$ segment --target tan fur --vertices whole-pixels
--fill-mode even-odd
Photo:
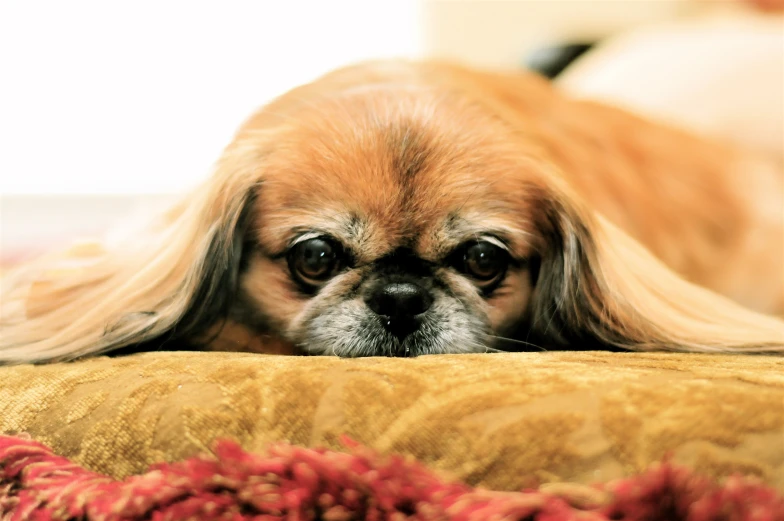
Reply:
[[[471,83],[503,106],[498,108],[545,150],[548,159],[557,165],[573,188],[592,206],[638,240],[666,264],[691,281],[742,300],[744,295],[765,288],[769,294],[757,300],[745,299],[748,306],[770,313],[784,315],[784,158],[769,159],[748,154],[727,144],[710,141],[673,128],[644,120],[619,109],[596,103],[567,99],[543,80],[525,75],[511,76],[456,69],[455,76],[462,82]],[[762,247],[753,242],[759,233],[768,239]],[[743,280],[741,287],[733,282],[737,277]]]
[[[612,107],[568,99],[544,80],[528,74],[488,73],[440,63],[381,62],[346,68],[296,89],[263,108],[243,126],[218,163],[213,176],[168,213],[157,227],[101,256],[88,268],[41,279],[46,262],[16,275],[3,290],[0,362],[68,359],[171,336],[191,321],[213,315],[202,309],[239,290],[257,318],[236,318],[237,305],[225,303],[226,316],[202,327],[197,339],[210,339],[212,348],[265,351],[264,337],[273,352],[306,350],[314,328],[325,314],[343,305],[347,313],[362,313],[360,301],[344,301],[377,259],[406,244],[422,259],[437,263],[462,241],[488,230],[507,236],[511,255],[521,262],[495,294],[484,300],[464,278],[439,268],[461,310],[470,310],[478,328],[485,323],[489,340],[525,319],[545,347],[575,347],[574,338],[594,345],[642,350],[727,351],[784,353],[784,323],[741,306],[736,301],[762,313],[784,314],[784,197],[781,158],[768,159],[641,119]],[[356,254],[357,268],[328,282],[314,299],[298,294],[280,257],[297,229],[318,229],[346,241]],[[482,349],[477,338],[447,339],[449,351]],[[234,249],[250,240],[253,252],[242,251],[248,266],[240,274]],[[540,258],[542,272],[532,288],[527,261]]]

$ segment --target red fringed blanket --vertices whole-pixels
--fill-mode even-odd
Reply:
[[[636,477],[594,487],[563,485],[519,492],[494,492],[444,480],[418,463],[404,458],[383,456],[348,441],[349,453],[308,449],[282,444],[271,447],[265,454],[250,454],[231,441],[218,442],[214,456],[193,458],[179,463],[155,465],[145,474],[120,481],[87,470],[51,452],[45,445],[23,438],[0,435],[0,521],[89,520],[218,520],[299,521],[398,520],[597,521],[601,520],[784,521],[784,496],[756,481],[738,477],[719,484],[667,463]]]

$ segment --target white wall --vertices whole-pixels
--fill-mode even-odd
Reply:
[[[413,0],[137,0],[125,2],[101,0],[1,0],[0,5],[0,194],[127,194],[176,192],[205,176],[238,125],[255,108],[289,88],[343,64],[374,57],[418,55],[420,50],[419,1]]]
[[[370,58],[431,55],[454,58],[482,65],[513,66],[519,64],[527,50],[560,37],[597,37],[654,19],[671,16],[693,0],[361,0],[0,0],[0,259],[27,249],[67,241],[74,235],[95,234],[123,220],[127,214],[164,194],[178,193],[205,176],[239,124],[255,108],[288,89],[344,64]]]

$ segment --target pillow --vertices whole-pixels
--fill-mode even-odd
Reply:
[[[754,356],[649,353],[559,352],[423,356],[413,359],[306,357],[225,353],[154,352],[118,358],[96,358],[74,363],[0,368],[0,434],[26,433],[89,469],[119,478],[143,472],[150,463],[179,460],[210,451],[216,439],[227,438],[240,443],[247,451],[262,451],[270,442],[288,442],[302,446],[343,450],[343,434],[383,454],[408,454],[437,470],[471,485],[510,491],[540,483],[564,482],[593,483],[634,475],[667,458],[710,477],[720,478],[736,473],[755,476],[784,490],[784,359]]]

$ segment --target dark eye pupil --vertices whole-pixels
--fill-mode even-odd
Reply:
[[[334,248],[328,241],[321,239],[311,239],[300,243],[297,247],[294,262],[294,266],[298,274],[308,279],[319,280],[324,280],[332,275],[337,262],[337,256]]]
[[[499,275],[504,268],[504,261],[502,253],[498,247],[487,242],[478,242],[468,248],[465,252],[465,271],[472,276],[481,280],[487,280],[492,279]]]

